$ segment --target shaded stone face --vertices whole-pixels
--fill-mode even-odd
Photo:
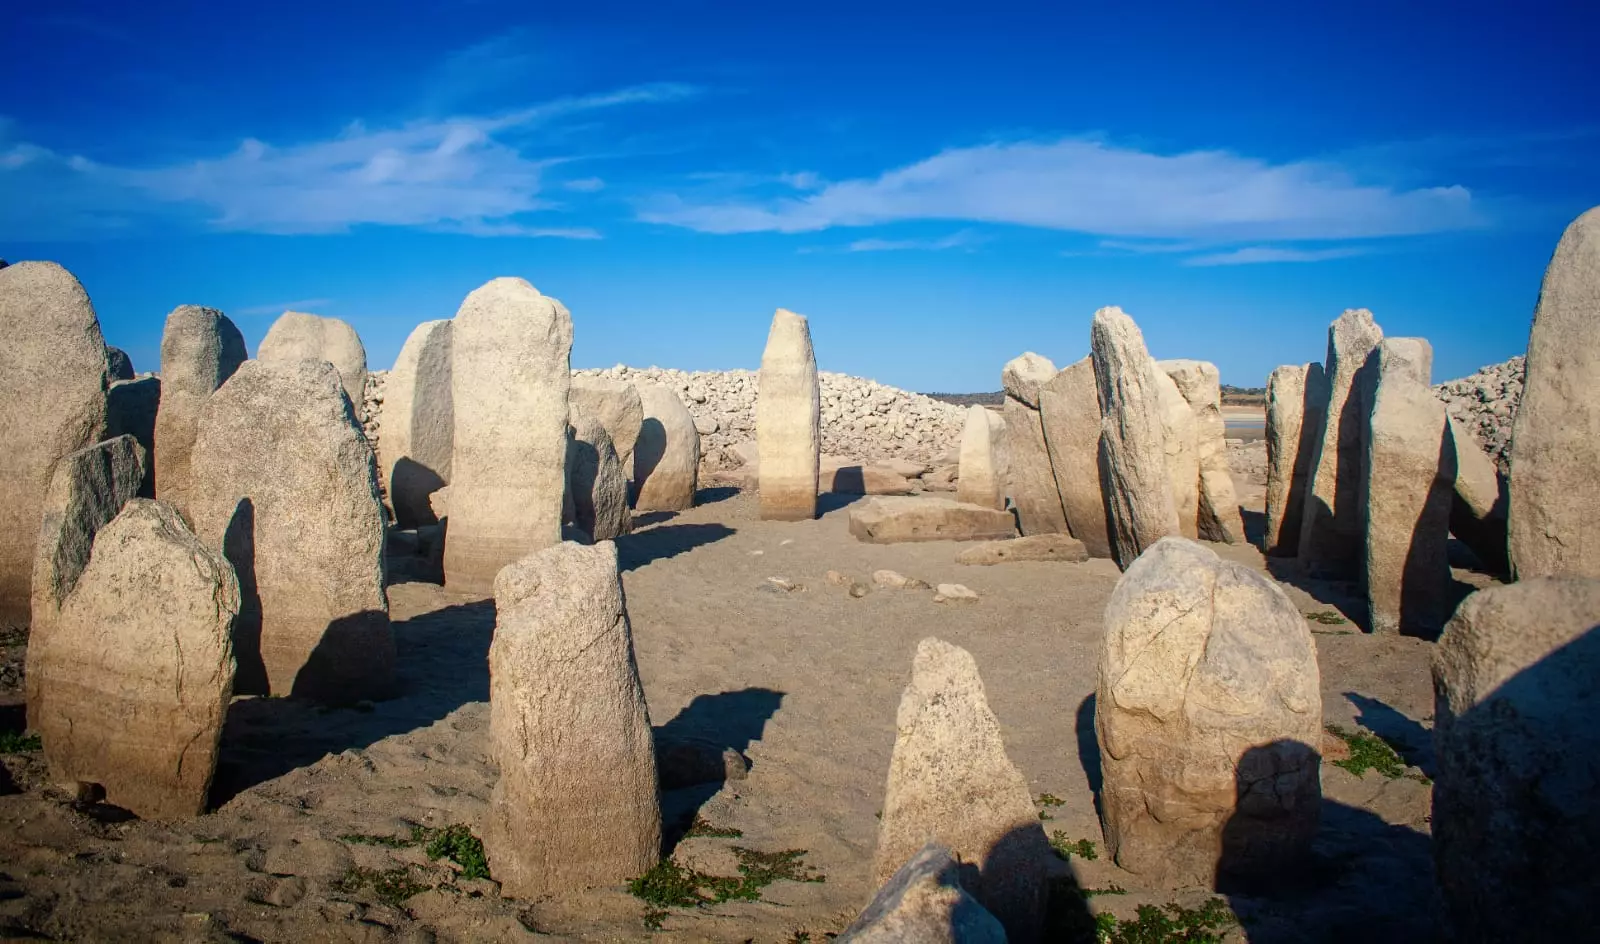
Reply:
[[[384,385],[383,427],[377,446],[380,471],[397,525],[411,527],[438,523],[427,498],[450,482],[455,428],[452,382],[453,322],[447,319],[421,323],[412,331]]]
[[[574,418],[581,414],[594,417],[604,426],[626,474],[631,475],[633,450],[640,434],[644,416],[642,404],[638,392],[631,383],[575,374],[570,390],[570,408]]]
[[[1321,364],[1276,367],[1269,378],[1267,392],[1266,436],[1268,459],[1268,477],[1266,495],[1266,527],[1264,551],[1275,556],[1293,557],[1298,554],[1310,465],[1325,418],[1328,394],[1326,378]]]
[[[638,384],[636,388],[641,400],[644,416],[634,452],[633,480],[636,491],[635,509],[639,511],[674,511],[694,507],[700,459],[699,440],[693,416],[673,390],[650,384]]]
[[[613,539],[631,530],[631,514],[627,503],[628,483],[623,468],[604,426],[597,419],[575,413],[567,463],[569,477],[568,496],[572,509],[571,522],[596,542]]]
[[[807,318],[780,308],[774,316],[760,371],[757,407],[757,441],[759,457],[759,485],[761,517],[776,520],[808,520],[816,516],[820,454],[820,389]]]
[[[1000,415],[984,407],[975,405],[969,408],[961,443],[957,500],[1002,510],[1006,508],[1005,487],[1009,466],[1006,448],[1005,421]]]
[[[1369,310],[1347,310],[1330,325],[1326,371],[1329,393],[1325,416],[1309,466],[1306,499],[1302,517],[1299,552],[1302,565],[1314,574],[1332,577],[1354,577],[1360,570],[1363,536],[1363,434],[1371,404],[1363,401],[1363,392],[1375,386],[1372,379],[1378,368],[1373,355],[1383,335]]]
[[[1112,557],[1107,525],[1107,507],[1101,485],[1099,459],[1101,425],[1093,362],[1086,357],[1057,373],[1040,391],[1040,414],[1053,474],[1070,533],[1084,544],[1091,556],[1103,558]]]
[[[1021,530],[1025,534],[1064,533],[1069,529],[1057,489],[1039,408],[1041,388],[1056,374],[1054,363],[1030,351],[1007,363],[1002,370],[1002,383],[1007,393],[1002,413],[1008,468],[1008,494],[1016,508]]]
[[[258,350],[257,359],[273,363],[286,363],[297,360],[327,361],[333,365],[341,378],[343,388],[357,411],[363,402],[367,371],[366,355],[363,344],[354,328],[340,319],[290,311],[280,316],[269,329]]]
[[[1157,368],[1146,350],[1140,329],[1120,308],[1111,307],[1096,311],[1091,330],[1091,352],[1101,418],[1100,477],[1107,508],[1108,534],[1114,559],[1125,571],[1144,550],[1165,536],[1179,534],[1179,519],[1166,452],[1166,438]]]
[[[162,339],[161,370],[161,400],[156,419],[155,435],[161,446],[153,461],[156,496],[187,514],[192,454],[201,409],[210,395],[233,375],[248,356],[240,330],[219,310],[184,304],[167,315]]]
[[[856,920],[835,939],[838,944],[898,944],[903,941],[924,944],[1003,944],[1007,941],[1005,930],[998,921],[960,886],[958,865],[949,850],[931,841],[891,876]]]

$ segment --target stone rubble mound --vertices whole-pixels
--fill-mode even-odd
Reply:
[[[1501,471],[1508,474],[1512,426],[1522,394],[1525,369],[1525,356],[1518,355],[1502,363],[1484,366],[1472,375],[1433,386],[1434,393],[1445,403],[1449,414],[1468,429],[1495,461]]]

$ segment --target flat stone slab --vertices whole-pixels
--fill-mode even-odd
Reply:
[[[851,510],[849,518],[849,532],[860,541],[880,544],[931,541],[987,541],[1008,539],[1015,536],[1015,522],[1011,513],[942,498],[882,496],[870,498]]]
[[[971,565],[991,565],[1022,561],[1050,561],[1074,563],[1086,561],[1089,556],[1085,543],[1066,534],[1039,534],[1007,540],[986,542],[964,550],[956,557],[957,563]]]

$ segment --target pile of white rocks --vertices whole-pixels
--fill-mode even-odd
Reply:
[[[365,382],[363,403],[358,406],[358,418],[369,441],[376,444],[378,440],[381,423],[381,415],[384,398],[384,388],[389,372],[385,370],[372,370],[367,373]]]
[[[1522,393],[1526,357],[1519,355],[1499,364],[1489,365],[1466,377],[1436,385],[1433,390],[1445,404],[1450,415],[1469,429],[1495,461],[1502,472],[1508,472],[1512,427]]]

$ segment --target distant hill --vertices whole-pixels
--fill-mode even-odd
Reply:
[[[922,395],[935,400],[961,406],[979,405],[998,408],[1004,405],[1004,391],[996,391],[991,393],[969,393],[965,394],[951,393],[926,393]]]

